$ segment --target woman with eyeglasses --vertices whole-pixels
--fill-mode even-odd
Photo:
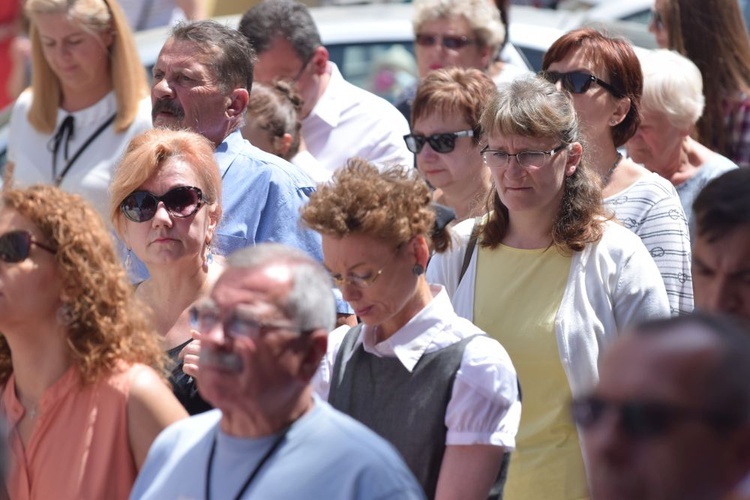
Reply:
[[[639,239],[629,231],[605,217],[597,175],[582,159],[577,113],[568,95],[540,77],[521,78],[501,88],[498,96],[489,101],[479,121],[487,142],[481,153],[494,179],[489,213],[479,225],[469,220],[453,228],[458,238],[450,252],[433,256],[427,272],[428,281],[444,284],[458,315],[472,321],[506,348],[517,369],[523,395],[523,413],[505,489],[506,499],[587,499],[586,479],[578,435],[567,414],[570,398],[587,392],[597,380],[597,362],[602,352],[622,328],[646,319],[669,316],[668,300],[656,266]]]
[[[743,167],[750,167],[750,42],[739,2],[735,0],[655,0],[649,31],[653,32],[660,47],[674,50],[692,60],[699,68],[703,78],[703,88],[705,99],[705,109],[696,126],[696,139]]]
[[[9,135],[8,164],[5,171],[5,185],[26,186],[39,183],[56,185],[67,191],[79,194],[96,208],[100,215],[106,219],[109,200],[108,187],[117,159],[134,136],[151,127],[151,107],[145,73],[139,59],[132,34],[117,0],[26,0],[24,7],[30,23],[30,36],[32,44],[32,87],[19,97],[12,112]]]
[[[671,183],[628,158],[618,151],[635,133],[640,122],[639,112],[643,81],[640,64],[631,44],[623,39],[609,37],[593,29],[587,28],[569,32],[553,43],[544,56],[542,76],[571,94],[580,123],[582,135],[588,148],[587,163],[601,183],[605,206],[626,227],[639,236],[656,262],[668,293],[672,315],[686,314],[693,310],[693,296],[691,272],[689,231],[686,218],[678,196]]]
[[[162,340],[162,346],[171,360],[171,377],[174,393],[191,415],[211,409],[198,393],[194,379],[183,371],[183,351],[192,341],[189,309],[197,299],[207,294],[224,267],[212,254],[211,245],[215,229],[221,216],[221,179],[213,155],[213,145],[201,135],[193,132],[153,129],[135,138],[128,147],[115,173],[111,187],[112,200],[110,211],[112,222],[120,238],[148,269],[150,277],[136,286],[135,295],[149,306],[148,314]],[[197,349],[198,343],[190,348]]]
[[[447,219],[437,224],[429,188],[413,169],[390,168],[380,173],[376,167],[362,159],[352,159],[345,168],[335,173],[331,183],[321,185],[301,214],[306,224],[322,234],[324,262],[342,293],[363,323],[351,329],[341,328],[330,335],[329,348],[317,376],[316,390],[336,408],[362,422],[389,441],[398,449],[430,498],[486,499],[501,469],[504,453],[513,449],[515,433],[521,411],[515,370],[503,347],[454,312],[443,287],[429,285],[424,274],[431,248],[443,252],[448,244]]]
[[[476,69],[456,68],[432,71],[420,82],[412,107],[412,133],[405,137],[407,148],[416,155],[416,165],[423,177],[435,188],[434,197],[436,202],[450,207],[455,211],[457,222],[484,214],[486,201],[491,185],[489,169],[484,164],[479,153],[481,130],[478,124],[482,107],[496,92],[495,84],[486,74]]]
[[[0,410],[8,422],[11,468],[7,481],[8,498],[127,498],[153,439],[168,425],[186,415],[161,374],[164,361],[156,339],[132,293],[104,222],[82,198],[49,186],[37,186],[23,190],[6,190],[0,199],[0,380],[1,391]]]

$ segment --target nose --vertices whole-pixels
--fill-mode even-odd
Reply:
[[[166,78],[162,78],[159,80],[155,81],[152,87],[152,97],[158,99],[172,96],[172,89],[168,83]]]
[[[339,284],[339,289],[342,293],[342,297],[346,302],[350,302],[358,300],[361,298],[361,289],[347,282]]]
[[[173,223],[172,217],[171,215],[162,201],[159,201],[157,206],[156,211],[152,220],[152,225],[155,227],[161,226],[172,227]]]
[[[208,343],[219,346],[224,344],[227,338],[224,331],[224,327],[222,321],[216,321],[211,327],[203,330],[201,330],[201,342]]]
[[[741,309],[741,298],[734,285],[726,279],[716,278],[708,287],[701,287],[703,290],[703,308],[711,312],[734,313]]]
[[[622,460],[627,449],[627,440],[622,429],[617,413],[613,411],[606,411],[599,419],[596,423],[583,430],[582,437],[585,452],[589,459],[602,463],[610,463]]]

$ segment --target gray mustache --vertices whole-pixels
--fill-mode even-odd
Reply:
[[[184,111],[180,105],[176,101],[169,99],[159,99],[153,104],[152,109],[152,120],[156,117],[158,113],[164,111],[174,115],[178,119],[184,118]]]
[[[201,350],[199,360],[199,365],[206,366],[210,366],[227,370],[237,373],[242,371],[243,363],[241,359],[237,354],[230,352],[225,352],[217,351],[207,347],[203,347]]]

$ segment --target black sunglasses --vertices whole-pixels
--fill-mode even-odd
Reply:
[[[145,222],[153,219],[157,211],[159,202],[163,202],[166,209],[172,217],[186,218],[195,214],[206,201],[203,197],[202,191],[198,187],[184,186],[174,188],[161,196],[157,196],[147,191],[141,190],[135,191],[123,200],[120,206],[122,213],[133,222]]]
[[[596,83],[615,97],[619,98],[623,97],[623,93],[618,91],[610,84],[588,73],[578,71],[565,73],[550,71],[541,71],[540,74],[546,80],[554,84],[561,80],[563,89],[571,93],[578,94],[585,93],[591,87],[592,83]]]
[[[417,134],[410,134],[403,136],[408,150],[415,154],[419,154],[427,142],[436,153],[448,153],[454,150],[456,139],[460,137],[474,137],[474,130],[464,130],[459,132],[436,134],[430,136],[426,136]]]
[[[5,233],[0,238],[0,260],[9,263],[16,263],[24,261],[29,256],[32,244],[53,254],[56,254],[56,249],[36,241],[29,232],[22,230],[16,230]]]
[[[475,43],[475,40],[464,36],[453,36],[447,35],[443,36],[426,34],[417,34],[415,37],[416,44],[425,47],[430,47],[439,43],[445,48],[453,50],[459,50],[467,46]]]
[[[617,412],[619,419],[619,426],[629,437],[644,439],[660,436],[669,431],[677,422],[688,420],[701,421],[718,430],[728,430],[738,425],[738,420],[734,417],[713,412],[687,408],[682,408],[665,403],[641,401],[628,401],[620,403],[593,396],[578,399],[574,399],[571,405],[571,414],[574,422],[584,429],[593,428],[610,409]]]

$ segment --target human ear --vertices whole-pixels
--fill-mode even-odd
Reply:
[[[300,363],[298,376],[304,383],[308,383],[313,377],[317,371],[321,361],[327,350],[328,332],[323,329],[318,329],[311,332],[301,334],[305,337],[306,347]]]
[[[326,48],[321,45],[316,48],[313,53],[310,64],[313,66],[315,74],[320,75],[324,74],[326,71],[327,65],[329,58],[329,54]]]
[[[609,121],[610,126],[616,126],[620,124],[626,117],[630,109],[631,105],[631,99],[628,97],[624,97],[616,100],[616,104]]]
[[[280,137],[275,137],[273,140],[277,155],[283,158],[287,158],[287,155],[291,147],[292,141],[292,137],[290,133],[286,133]]]
[[[242,88],[237,88],[232,91],[228,97],[229,101],[227,105],[226,112],[229,117],[241,116],[246,110],[249,100],[249,94],[247,89]]]
[[[568,155],[566,163],[565,174],[567,176],[573,175],[577,169],[581,159],[583,151],[582,145],[578,142],[574,142],[569,146]]]

